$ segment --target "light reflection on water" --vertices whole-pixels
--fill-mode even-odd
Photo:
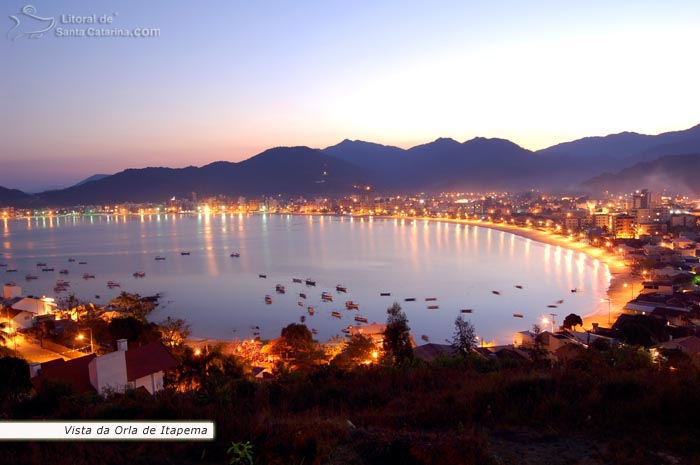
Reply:
[[[391,220],[313,216],[271,215],[198,215],[186,216],[159,214],[128,217],[105,217],[99,216],[5,221],[1,262],[18,269],[16,275],[2,272],[4,280],[13,279],[25,288],[25,294],[51,295],[56,278],[71,279],[72,290],[78,297],[105,303],[122,290],[148,295],[162,292],[162,306],[152,318],[158,320],[167,316],[187,318],[197,336],[221,339],[252,336],[251,326],[260,326],[263,338],[276,337],[281,327],[306,315],[308,326],[318,329],[320,340],[340,333],[341,328],[354,323],[354,312],[343,309],[346,299],[360,303],[360,314],[371,321],[384,322],[386,309],[396,299],[406,311],[417,343],[424,333],[434,342],[443,342],[452,335],[453,323],[461,308],[474,309],[468,317],[485,340],[509,343],[515,331],[527,329],[545,315],[556,312],[559,323],[569,313],[586,314],[597,308],[611,278],[606,267],[584,255],[499,231],[464,225],[413,220]],[[316,278],[316,288],[293,283],[292,278]],[[56,269],[53,273],[42,272],[35,266],[39,260]],[[438,310],[428,310],[425,297],[437,297]],[[321,291],[333,292],[335,302],[321,302]],[[106,289],[106,281],[120,281],[122,289]],[[341,295],[335,291],[336,284],[344,284],[350,292]],[[287,286],[285,295],[274,294],[277,283]],[[302,308],[298,304],[300,291],[309,296]],[[27,283],[23,277],[30,272],[40,278]],[[81,280],[82,273],[96,274],[96,280]],[[306,314],[308,304],[317,307],[314,317]],[[343,313],[342,321],[331,317],[332,309]],[[135,271],[146,271],[145,279],[132,278]],[[265,306],[264,295],[273,295],[273,303]],[[71,271],[68,277],[57,274],[62,267]],[[561,299],[565,301],[555,309],[547,307]],[[379,297],[380,292],[391,292],[393,297]],[[416,302],[403,302],[406,297],[416,297]],[[523,319],[513,318],[513,312],[525,315]],[[156,255],[166,256],[166,260],[154,261]],[[229,257],[232,252],[240,252],[240,258]]]

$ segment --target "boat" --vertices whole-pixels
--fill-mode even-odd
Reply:
[[[182,256],[189,256],[190,254],[190,252],[188,251],[181,251],[180,254]]]
[[[291,280],[295,283],[302,283],[302,279],[298,278],[294,278]]]
[[[546,307],[551,308],[557,308],[557,305],[549,305]]]
[[[523,289],[523,286],[521,285],[516,285],[514,286],[518,289]]]
[[[346,301],[345,305],[348,310],[353,309],[359,309],[359,304],[356,303],[350,300],[351,301]]]
[[[437,305],[431,305],[426,307],[428,308],[426,309],[439,309],[439,306]]]
[[[500,295],[500,292],[498,291],[493,290],[492,293],[492,294],[496,295]]]
[[[65,269],[63,269],[58,272],[61,274],[69,274],[69,270]]]
[[[317,335],[318,333],[317,329],[313,328],[311,330],[312,334]]]
[[[53,272],[54,270],[54,268],[42,268],[42,272]]]
[[[38,267],[46,267],[47,265],[47,264],[43,262],[40,262],[35,265]]]
[[[339,284],[337,285],[336,286],[336,291],[339,292],[343,292],[343,293],[347,292],[347,288],[344,286]]]
[[[298,301],[298,306],[303,307],[304,305],[305,304],[301,301]]]
[[[405,298],[404,301],[407,302],[413,302],[417,299],[413,298]]]
[[[278,283],[275,287],[276,292],[279,293],[284,294],[285,292],[285,288],[283,285],[279,284]]]
[[[70,286],[70,282],[68,281],[60,280],[60,279],[56,281],[56,286],[63,287],[68,287]]]
[[[303,299],[306,299],[307,297],[305,293],[299,293],[299,297]]]
[[[340,332],[344,332],[342,333],[349,335],[350,333],[350,329],[348,328],[344,328],[340,330],[342,331]]]
[[[230,257],[237,258],[241,257],[239,252],[234,252],[230,254]]]
[[[323,292],[321,296],[322,300],[325,301],[333,301],[333,296],[327,293],[328,292]]]
[[[34,280],[38,279],[38,277],[34,275],[28,274],[25,277],[26,280]]]
[[[384,297],[385,296],[391,296],[391,293],[387,292],[384,292],[380,293],[380,296]]]
[[[307,309],[307,310],[309,314],[310,315],[314,315],[315,311],[314,307],[313,306],[309,306]]]
[[[87,280],[88,279],[94,279],[95,277],[95,275],[86,273],[84,273],[82,277],[82,278]]]
[[[331,314],[334,317],[339,319],[343,317],[342,316],[340,312],[336,311],[332,311]]]
[[[141,278],[145,277],[145,272],[134,272],[133,275],[136,278]]]
[[[55,294],[56,293],[66,292],[68,290],[64,287],[60,286],[57,286],[53,288]]]
[[[10,268],[6,269],[6,272],[17,272],[17,269],[8,269]]]
[[[423,341],[428,342],[429,342],[429,337],[426,335],[422,335],[421,338]]]
[[[515,313],[514,312],[513,317],[518,318],[523,318],[523,314]]]
[[[77,263],[80,265],[85,265],[88,263],[85,261],[81,261]]]
[[[424,301],[435,301],[438,299],[434,297],[429,297],[424,299],[426,300]]]
[[[461,309],[460,312],[463,313],[468,314],[472,313],[473,310],[471,309]]]
[[[120,284],[116,282],[112,281],[108,281],[107,284],[107,285],[109,288],[120,287]]]
[[[357,314],[354,318],[355,321],[362,323],[368,323],[368,319],[366,317],[362,317],[358,315]]]
[[[162,256],[161,256],[157,256],[156,255],[155,260],[164,260],[167,258]]]
[[[74,262],[77,261],[73,258],[68,258],[68,262]]]
[[[259,278],[261,278],[266,279],[267,277],[267,275],[265,274],[259,274]]]
[[[564,300],[562,299],[560,300],[559,300],[555,303],[559,304],[563,304]]]
[[[264,299],[264,300],[266,304],[271,304],[272,302],[272,297],[270,295],[266,295]]]
[[[6,267],[9,266],[5,263],[0,263],[0,267]]]
[[[300,322],[304,323],[306,320],[306,316],[302,315],[300,317]]]
[[[571,293],[575,293],[578,292],[578,289],[576,288],[572,289],[571,288]]]
[[[316,281],[312,279],[308,278],[305,280],[305,284],[308,286],[316,286]]]

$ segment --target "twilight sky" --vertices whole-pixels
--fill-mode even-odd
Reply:
[[[30,191],[69,185],[95,173],[113,173],[129,167],[203,165],[216,160],[240,161],[275,145],[329,146],[348,138],[408,147],[444,136],[463,141],[478,136],[506,138],[533,150],[580,137],[628,130],[651,134],[688,128],[700,123],[699,1],[493,1],[420,2],[416,1],[230,1],[4,0],[0,5],[0,185]],[[60,31],[92,28],[159,28],[159,38],[98,37],[56,37]],[[114,15],[111,24],[70,24],[62,16]],[[54,27],[39,38],[26,37],[50,24],[22,14],[26,4],[35,6],[34,16],[54,19]],[[15,29],[11,14],[21,21]]]

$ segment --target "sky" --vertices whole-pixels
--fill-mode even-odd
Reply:
[[[446,136],[462,141],[478,136],[506,138],[532,151],[581,137],[631,131],[650,134],[685,129],[700,123],[700,59],[700,1],[493,1],[257,1],[215,0],[206,1],[4,0],[0,4],[0,186],[32,191],[67,186],[91,175],[147,166],[201,166],[217,160],[240,161],[271,147],[301,145],[322,148],[347,139],[358,139],[406,148]],[[151,37],[94,37],[88,28],[126,31],[155,30]],[[73,18],[94,16],[101,24],[75,24]]]

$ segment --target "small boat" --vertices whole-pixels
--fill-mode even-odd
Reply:
[[[42,272],[53,272],[54,270],[54,268],[42,268]]]
[[[266,279],[267,277],[267,275],[265,274],[259,274],[259,278],[261,278]]]
[[[468,314],[472,313],[473,310],[471,309],[461,309],[460,312],[463,313]]]
[[[437,305],[431,305],[426,307],[428,308],[426,309],[439,309],[439,306]]]
[[[38,267],[46,267],[47,265],[47,264],[43,262],[40,262],[35,265]]]
[[[407,302],[413,302],[417,300],[414,298],[405,298],[404,301]]]
[[[513,317],[518,318],[523,318],[523,314],[515,313],[514,312]]]
[[[303,299],[306,299],[307,297],[305,293],[299,293],[299,297]]]
[[[5,263],[0,263],[0,267],[6,267],[9,265]]]
[[[315,311],[314,307],[313,306],[309,306],[307,309],[307,310],[309,314],[310,315],[314,315]]]
[[[364,323],[368,323],[368,319],[366,317],[356,316],[355,315],[354,320],[357,322]]]
[[[564,300],[562,299],[560,300],[559,300],[555,303],[559,304],[563,304]]]
[[[305,284],[308,286],[316,286],[316,281],[312,279],[308,278],[305,280]]]
[[[344,286],[339,284],[337,285],[336,286],[336,291],[339,292],[343,292],[343,293],[347,292],[347,288]]]
[[[340,312],[336,311],[332,311],[331,314],[334,317],[339,319],[343,317],[342,316]]]
[[[120,287],[120,284],[116,282],[112,281],[108,281],[107,284],[107,285],[109,288]]]
[[[391,296],[391,293],[387,292],[384,292],[380,293],[380,296],[384,297],[385,296]]]
[[[429,297],[424,299],[426,300],[424,301],[435,301],[438,299],[434,297]]]
[[[350,300],[345,303],[345,305],[348,310],[355,309],[359,309],[359,304],[356,303]]]
[[[275,287],[276,292],[279,293],[284,294],[285,292],[285,288],[283,285],[279,284],[278,283]]]
[[[312,334],[317,335],[318,333],[317,329],[313,328],[311,330]]]
[[[68,287],[70,286],[70,282],[68,281],[60,280],[60,279],[56,281],[56,286],[61,287]]]
[[[323,292],[321,296],[321,297],[323,301],[333,301],[333,296],[325,292]]]
[[[500,292],[498,291],[493,290],[492,293],[492,294],[496,295],[500,295]]]
[[[428,342],[429,342],[429,337],[426,335],[422,335],[421,338],[423,341]]]
[[[189,256],[190,254],[190,252],[188,251],[181,251],[180,254],[182,256]]]
[[[301,301],[298,301],[298,306],[303,307],[304,305],[305,304]]]
[[[270,295],[266,295],[264,299],[264,300],[266,304],[271,304],[272,302],[272,297]]]
[[[523,286],[521,285],[516,285],[514,286],[518,289],[523,289]]]
[[[571,288],[571,293],[575,293],[578,292],[578,289],[576,288],[572,289]]]
[[[80,265],[85,265],[88,263],[85,261],[81,261],[77,263]]]
[[[82,278],[86,280],[89,279],[94,279],[95,277],[95,275],[86,273],[84,273],[82,277]]]
[[[342,333],[349,335],[350,333],[350,329],[348,328],[344,328],[340,330],[342,331],[340,332],[344,332]]]
[[[557,308],[557,305],[549,305],[546,307],[551,308]]]
[[[295,283],[302,283],[302,279],[298,278],[294,278],[291,280]]]
[[[239,252],[234,252],[230,254],[230,257],[237,258],[241,257]]]
[[[26,280],[34,280],[38,279],[38,277],[34,275],[28,274],[25,277]]]
[[[302,315],[300,317],[300,322],[304,323],[306,320],[306,316]]]
[[[8,269],[10,268],[6,269],[6,272],[10,273],[11,272],[17,272],[17,269]]]
[[[141,278],[145,277],[145,272],[134,272],[133,275],[136,278]]]
[[[63,269],[58,272],[61,274],[69,274],[69,270],[65,269]]]
[[[70,258],[69,257],[68,262],[75,262],[76,260],[74,258]]]
[[[96,300],[97,299],[100,299],[101,298],[100,295],[95,295]]]
[[[164,260],[167,258],[163,256],[157,256],[156,255],[155,260]]]

